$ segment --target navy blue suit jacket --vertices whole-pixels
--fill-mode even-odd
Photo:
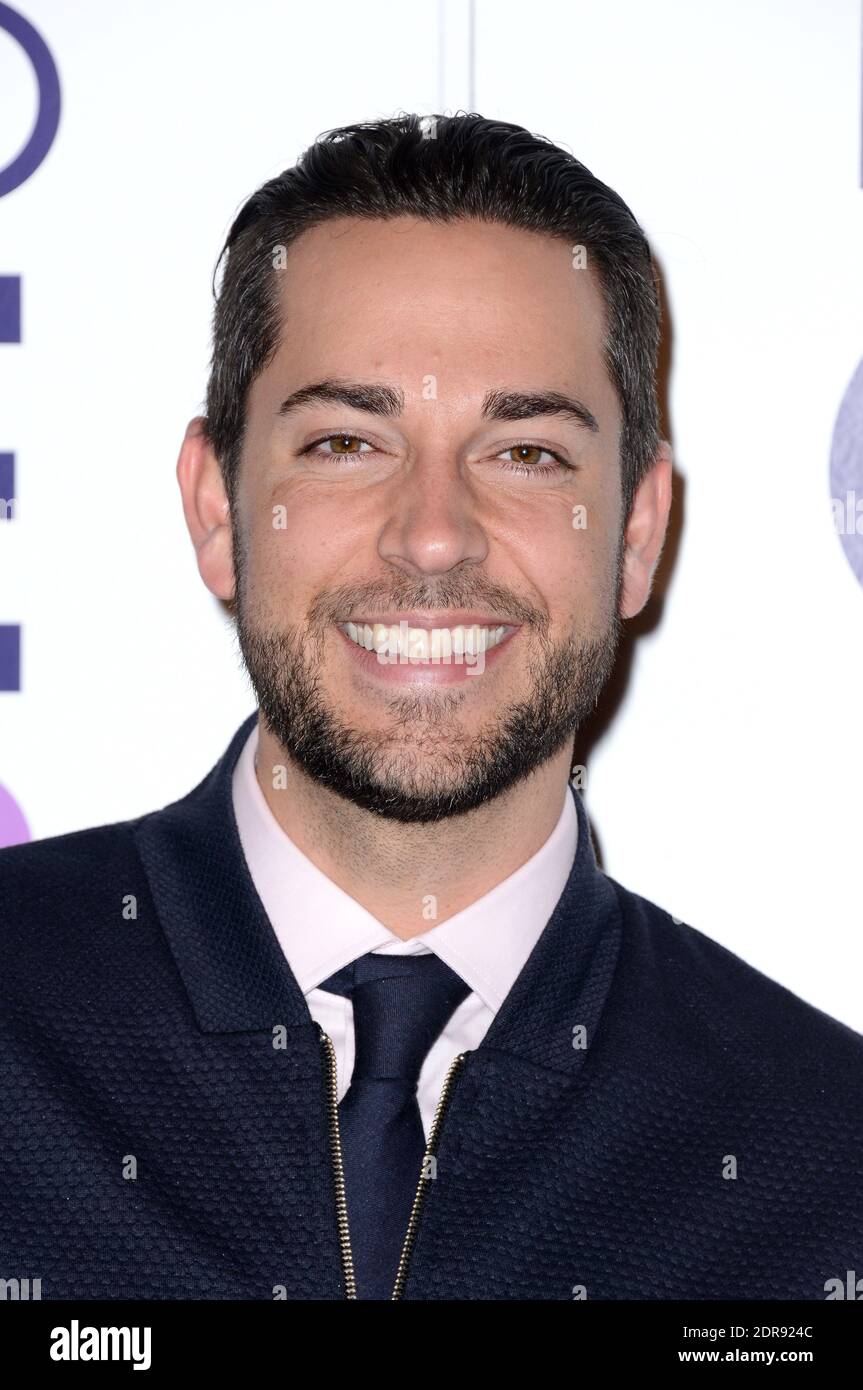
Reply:
[[[341,1299],[345,1290],[336,1214],[324,1047],[250,879],[233,815],[230,778],[254,713],[201,784],[178,802],[137,819],[50,838],[0,851],[0,1278],[42,1279],[42,1299]],[[582,797],[573,789],[580,830],[575,864],[553,915],[479,1048],[468,1053],[454,1084],[405,1282],[405,1299],[825,1299],[829,1282],[863,1270],[863,1037],[792,994],[704,935],[612,880],[597,867]]]

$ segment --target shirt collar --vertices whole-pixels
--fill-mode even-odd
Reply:
[[[516,871],[462,911],[405,943],[320,870],[284,832],[266,802],[254,771],[259,727],[254,723],[232,774],[232,799],[241,845],[252,879],[283,953],[305,995],[338,969],[373,949],[404,953],[434,951],[497,1013],[535,946],[567,883],[577,852],[578,820],[572,795],[567,787],[559,819],[545,843]]]

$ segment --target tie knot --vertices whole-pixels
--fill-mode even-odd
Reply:
[[[355,1043],[353,1079],[396,1079],[416,1085],[426,1055],[457,1006],[470,993],[470,987],[443,961],[434,954],[406,956],[367,953],[320,984],[320,988],[348,996],[353,1004]]]

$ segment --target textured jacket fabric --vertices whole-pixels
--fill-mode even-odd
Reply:
[[[231,773],[257,713],[242,724],[219,763],[189,795],[149,815],[2,850],[0,863],[0,1278],[42,1279],[42,1298],[331,1300],[344,1298],[322,1040],[257,896],[242,854],[231,803]],[[582,797],[572,788],[579,820],[577,859],[554,913],[480,1046],[468,1054],[455,1080],[404,1286],[408,1300],[825,1299],[827,1283],[863,1269],[863,1036],[804,1002],[718,944],[608,877],[597,867]]]

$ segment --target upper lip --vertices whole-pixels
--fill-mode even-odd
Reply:
[[[433,613],[416,611],[410,612],[391,612],[373,616],[352,616],[339,621],[373,626],[378,623],[390,626],[398,626],[403,620],[410,627],[430,629],[438,628],[442,629],[476,625],[482,627],[494,628],[502,626],[516,627],[520,625],[512,623],[505,617],[498,617],[466,610],[450,610],[446,612]]]

